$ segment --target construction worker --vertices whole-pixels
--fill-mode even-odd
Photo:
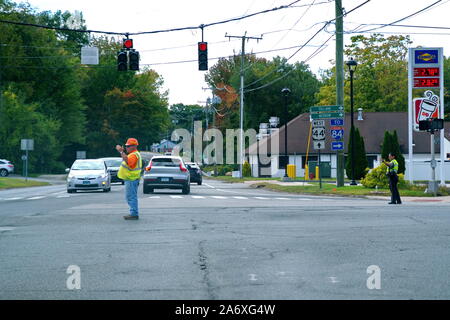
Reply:
[[[142,162],[141,156],[137,149],[138,143],[137,139],[133,138],[129,138],[125,144],[126,152],[124,152],[124,148],[120,145],[116,145],[116,150],[120,153],[123,160],[118,172],[118,177],[125,181],[126,199],[130,209],[130,214],[124,217],[125,220],[139,220],[138,203],[138,198],[137,193],[141,176]]]
[[[386,173],[389,179],[389,185],[391,193],[391,202],[388,203],[391,204],[400,204],[402,203],[400,197],[400,195],[398,189],[398,171],[399,165],[395,157],[396,156],[391,153],[389,153],[389,161],[385,161],[383,158],[382,161],[387,167],[387,173]]]

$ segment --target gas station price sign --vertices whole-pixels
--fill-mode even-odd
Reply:
[[[413,87],[414,88],[439,88],[440,86],[440,79],[439,77],[435,78],[429,77],[425,77],[427,78],[414,78]]]
[[[439,77],[440,75],[440,68],[432,67],[428,68],[414,68],[413,73],[414,71],[414,77]]]

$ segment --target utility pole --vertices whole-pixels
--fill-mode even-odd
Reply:
[[[245,32],[244,36],[230,36],[226,34],[225,37],[232,38],[238,38],[242,39],[241,59],[240,82],[240,155],[238,159],[240,167],[240,178],[243,178],[243,169],[242,169],[244,158],[244,136],[243,132],[244,128],[243,129],[244,109],[244,72],[245,50],[245,40],[256,40],[258,41],[263,39],[260,37],[247,37]]]
[[[344,68],[343,45],[343,19],[342,0],[335,0],[335,7],[336,23],[335,22],[336,43],[336,104],[343,106],[344,104]],[[344,150],[337,151],[337,167],[336,182],[338,188],[344,186],[344,152]],[[345,122],[345,115],[344,120]]]

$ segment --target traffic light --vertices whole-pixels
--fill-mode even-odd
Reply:
[[[207,46],[207,42],[199,42],[198,45],[198,56],[199,70],[202,71],[207,71],[208,69],[208,63]]]
[[[128,50],[133,48],[133,40],[131,39],[123,39],[123,47],[124,49],[128,49]]]
[[[132,49],[129,53],[129,70],[139,71],[139,61],[140,55],[139,57],[139,52]]]
[[[118,52],[117,60],[118,66],[118,71],[127,71],[128,67],[128,58],[127,51],[123,50],[122,50]]]
[[[430,131],[442,130],[444,127],[444,123],[443,119],[433,118],[432,119],[424,120],[419,121],[419,130],[424,131]]]

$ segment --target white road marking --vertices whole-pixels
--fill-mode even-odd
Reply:
[[[205,197],[203,196],[192,196],[193,199],[205,199]]]
[[[252,281],[257,281],[256,274],[249,274],[250,278],[249,280]]]
[[[183,199],[183,197],[181,196],[171,195],[170,197],[174,199]]]
[[[159,196],[151,196],[147,198],[151,199],[158,199],[162,197]]]
[[[338,283],[339,281],[338,282],[337,277],[327,277],[330,279],[331,283]]]
[[[219,199],[227,199],[227,197],[221,196],[212,196],[212,198]]]
[[[11,231],[17,228],[15,227],[0,227],[0,232],[7,231]]]
[[[256,199],[264,200],[268,200],[271,198],[263,197],[253,197]]]
[[[210,185],[206,183],[202,183],[205,185],[211,188],[215,189],[215,187]]]
[[[24,198],[22,197],[15,197],[13,198],[7,198],[3,199],[6,201],[19,200]]]
[[[57,198],[67,198],[71,196],[69,195],[61,195],[57,196]]]
[[[239,196],[235,196],[232,198],[244,200],[249,199],[246,197]]]
[[[36,197],[32,197],[25,200],[36,200],[46,198],[46,196],[34,196]]]
[[[274,199],[281,200],[292,200],[288,198],[282,198],[278,197],[280,198],[276,198]]]

